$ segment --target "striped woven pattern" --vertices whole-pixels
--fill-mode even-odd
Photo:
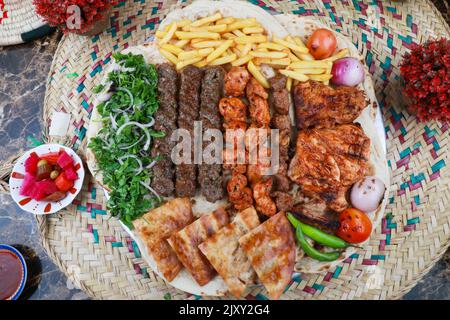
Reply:
[[[383,113],[388,144],[388,164],[391,170],[391,191],[385,217],[380,227],[374,231],[369,244],[332,270],[316,275],[299,274],[288,287],[281,299],[392,299],[402,297],[433,265],[450,245],[450,213],[449,126],[436,123],[420,124],[405,111],[398,66],[402,56],[413,43],[420,43],[431,37],[450,36],[449,28],[431,3],[427,0],[411,1],[389,1],[325,0],[267,1],[250,0],[255,4],[274,14],[289,13],[315,17],[331,28],[349,37],[364,56],[374,80],[377,96]],[[115,219],[110,219],[105,209],[105,200],[101,188],[90,179],[72,207],[57,215],[39,218],[39,227],[44,245],[49,254],[73,282],[94,298],[104,299],[199,299],[171,287],[153,273],[142,259],[137,247]],[[63,141],[51,140],[73,147],[83,158],[86,148],[85,135],[92,109],[92,89],[104,75],[103,70],[111,61],[113,53],[143,42],[151,37],[160,22],[171,8],[187,5],[189,1],[167,1],[129,0],[120,2],[114,9],[110,19],[111,27],[102,34],[91,38],[68,35],[63,38],[56,53],[48,80],[43,121],[48,124],[53,111],[64,111],[72,114],[68,138]],[[264,288],[257,287],[245,298],[250,299],[266,299]]]
[[[0,0],[0,46],[17,44],[24,42],[23,34],[30,32],[46,25],[46,24],[35,12],[35,8],[32,0]]]

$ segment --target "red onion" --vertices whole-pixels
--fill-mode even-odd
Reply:
[[[354,87],[363,82],[365,77],[364,67],[363,66],[358,59],[350,57],[345,57],[334,62],[332,69],[332,83],[336,85],[341,85]]]

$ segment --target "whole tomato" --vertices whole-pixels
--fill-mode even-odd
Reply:
[[[337,40],[332,31],[325,29],[317,29],[311,36],[308,40],[307,46],[311,54],[315,59],[320,60],[330,57],[336,49],[337,44]]]
[[[341,213],[339,217],[340,226],[336,233],[337,236],[350,243],[359,243],[363,242],[369,238],[372,230],[372,223],[368,216],[363,212],[357,209],[353,208],[348,208]]]

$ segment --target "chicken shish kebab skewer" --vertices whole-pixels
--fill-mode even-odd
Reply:
[[[250,79],[250,73],[243,67],[233,67],[227,74],[225,78],[225,95],[230,98],[224,98],[220,101],[219,106],[220,112],[224,118],[224,126],[225,130],[241,130],[245,133],[247,126],[247,107],[239,98],[244,94],[247,84]],[[227,185],[227,189],[229,200],[237,210],[243,210],[253,205],[252,191],[248,186],[248,181],[245,175],[247,168],[245,164],[236,163],[238,159],[238,146],[245,144],[245,134],[243,135],[235,135],[232,146],[227,146],[224,151],[224,168],[231,170],[232,176]],[[246,151],[244,147],[244,151],[245,161],[247,158]],[[230,132],[226,133],[226,137]]]
[[[257,164],[248,164],[247,173],[252,189],[257,211],[262,213],[267,216],[272,216],[277,213],[277,209],[275,203],[270,196],[273,183],[272,177],[263,176],[262,171],[264,168],[270,166],[270,160],[266,159],[259,159],[261,155],[265,154],[267,158],[271,155],[270,150],[265,144],[267,143],[267,136],[260,141],[258,137],[256,144],[248,143],[247,146],[249,153],[258,152]],[[270,111],[268,101],[268,94],[262,85],[253,77],[247,85],[246,92],[247,98],[249,102],[249,108],[252,128],[264,129],[268,132],[270,121]]]

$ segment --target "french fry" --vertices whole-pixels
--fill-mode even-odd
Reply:
[[[284,46],[271,42],[263,42],[265,43],[260,43],[257,47],[262,49],[263,48],[278,51],[282,51],[286,48]]]
[[[236,60],[231,63],[232,66],[240,66],[245,64],[250,61],[253,57],[249,55],[245,55]]]
[[[207,64],[206,59],[205,59],[203,60],[202,60],[198,62],[193,64],[195,66],[199,68],[205,67]]]
[[[333,62],[344,57],[348,55],[349,51],[348,48],[347,48],[340,50],[338,53],[328,58],[327,58],[323,60]]]
[[[248,36],[236,37],[234,40],[235,42],[240,44],[253,43],[258,43],[265,42],[267,41],[267,37],[263,35],[259,35],[255,36],[252,35]]]
[[[175,33],[178,27],[176,22],[172,23],[169,29],[166,34],[166,35],[158,42],[162,44],[167,43],[171,40]]]
[[[217,47],[221,45],[224,42],[219,40],[215,41],[204,41],[202,38],[201,41],[193,43],[191,40],[191,45],[193,48],[200,49],[204,48]],[[194,38],[193,40],[195,40]]]
[[[286,89],[290,92],[292,88],[292,78],[288,77],[286,83]]]
[[[182,61],[180,61],[176,64],[176,68],[177,70],[181,70],[183,68],[187,66],[198,62],[202,60],[204,58],[200,57],[196,57],[194,58]]]
[[[261,64],[265,64],[280,68],[280,67],[284,68],[289,65],[291,61],[289,58],[279,59],[261,58],[263,59],[259,59],[259,61]]]
[[[189,40],[198,38],[215,40],[220,39],[220,35],[219,33],[207,32],[201,31],[203,32],[190,32],[176,31],[175,34],[180,40]]]
[[[162,39],[167,33],[167,32],[159,30],[158,29],[155,33],[156,38]]]
[[[217,59],[211,62],[210,65],[215,66],[221,65],[233,62],[234,61],[237,59],[237,55],[233,53],[234,54],[224,56]]]
[[[236,54],[239,58],[244,56],[240,50],[236,47],[232,47],[231,50],[232,52]]]
[[[330,64],[330,66],[326,69],[325,74],[331,74],[332,70],[332,64]],[[329,82],[329,80],[325,80],[323,83],[326,85],[329,85],[330,80]]]
[[[160,45],[162,49],[166,50],[176,55],[177,55],[181,52],[183,52],[184,51],[180,48],[172,44],[168,44],[164,43],[165,44]]]
[[[301,37],[294,37],[293,40],[298,46],[306,48],[306,46],[300,38]]]
[[[221,13],[217,13],[215,14],[198,20],[191,23],[191,26],[194,27],[199,27],[209,23],[215,22],[216,21],[222,19],[222,17]]]
[[[189,43],[189,40],[179,40],[173,44],[176,45],[174,46],[181,48],[182,48],[187,44]]]
[[[331,79],[332,77],[332,75],[330,74],[323,74],[319,75],[308,75],[308,76],[311,80],[318,81],[327,81]]]
[[[235,39],[236,37],[236,35],[226,32],[228,33],[224,33],[222,36],[223,38],[228,40]]]
[[[239,30],[233,30],[232,33],[238,37],[241,37],[246,35],[241,31]]]
[[[176,64],[178,63],[178,59],[175,55],[168,51],[164,49],[160,48],[160,53],[168,60],[174,64]]]
[[[200,57],[197,50],[193,50],[191,51],[183,51],[178,54],[178,59],[181,60],[189,60],[198,57]]]
[[[248,70],[263,87],[267,89],[271,87],[270,86],[267,80],[260,71],[254,64],[252,61],[249,61],[248,65],[247,66]]]
[[[231,31],[245,28],[250,27],[256,26],[257,24],[256,18],[247,18],[249,19],[244,19],[236,21],[228,25],[227,31]]]
[[[271,51],[273,52],[255,51],[251,51],[249,54],[254,57],[262,58],[279,59],[284,58],[288,56],[288,54],[284,52],[277,52]]]
[[[280,73],[290,78],[303,82],[307,81],[309,78],[309,77],[302,73],[290,70],[279,70]]]
[[[210,53],[206,59],[207,62],[209,63],[216,59],[220,56],[225,52],[226,52],[229,47],[233,44],[233,40],[229,40],[225,41],[211,53]]]
[[[204,26],[200,27],[196,27],[188,26],[187,30],[183,29],[185,31],[191,31],[196,32],[200,31],[215,32],[221,33],[226,31],[227,30],[227,26],[226,24],[222,24],[220,25]]]
[[[308,53],[308,49],[307,48],[303,48],[294,43],[292,43],[288,41],[280,39],[276,37],[273,37],[272,41],[276,43],[286,47],[294,51],[297,51],[301,53]]]
[[[298,54],[298,55],[300,58],[301,59],[305,61],[314,61],[315,59],[311,54],[307,53],[305,54]]]
[[[293,62],[289,67],[292,69],[309,69],[313,68],[315,69],[319,68],[320,69],[324,69],[328,68],[331,63],[332,62],[321,60],[316,60],[314,61],[301,61]]]
[[[176,23],[178,27],[178,28],[182,28],[190,24],[191,22],[192,24],[192,21],[188,19],[184,19],[184,20],[177,21]],[[164,28],[165,33],[169,31],[171,26],[173,25],[171,24],[170,24],[168,25]]]
[[[216,21],[217,26],[218,25],[221,24],[225,24],[227,25],[233,23],[235,20],[235,18],[231,17],[227,17]]]
[[[317,69],[312,68],[310,69],[304,68],[306,69],[296,69],[294,70],[304,74],[309,75],[317,75],[326,73],[326,69],[321,69],[317,68]]]
[[[192,59],[196,57],[205,57],[215,50],[212,48],[204,48],[204,49],[188,51],[183,51],[178,54],[178,59],[181,60],[185,60]]]
[[[264,31],[265,30],[261,27],[246,27],[242,29],[242,32],[245,34],[252,34],[263,33]]]
[[[282,51],[285,52],[289,55],[288,56],[291,60],[293,62],[301,61],[295,54],[294,55],[290,49],[286,49]]]
[[[246,43],[248,44],[245,44],[241,51],[244,56],[249,54],[249,53],[252,49],[252,44],[250,43]]]

